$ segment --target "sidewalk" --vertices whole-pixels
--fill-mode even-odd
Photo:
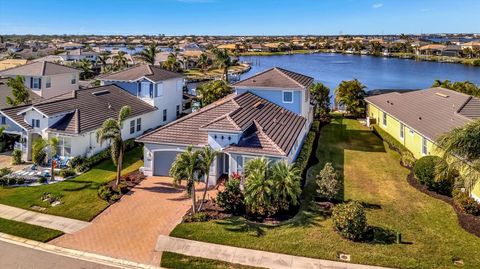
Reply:
[[[74,233],[90,225],[90,223],[78,220],[57,216],[40,213],[0,204],[0,217],[5,219],[17,221],[52,229],[58,230],[68,234]]]
[[[386,267],[381,267],[348,263],[317,259],[296,256],[262,251],[228,246],[209,243],[189,240],[160,235],[158,239],[156,247],[157,252],[167,251],[185,255],[217,260],[250,266],[266,268],[284,269],[301,268],[326,268],[349,269],[380,269]]]

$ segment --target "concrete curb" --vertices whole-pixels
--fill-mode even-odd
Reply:
[[[119,268],[130,269],[134,268],[151,269],[165,269],[157,266],[139,263],[127,260],[118,259],[97,254],[65,248],[49,244],[14,236],[0,232],[0,241],[17,245],[28,248],[42,251],[67,257],[86,261]]]

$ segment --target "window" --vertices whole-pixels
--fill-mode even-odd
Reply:
[[[410,128],[409,131],[410,135],[413,136],[414,134],[414,130]]]
[[[67,137],[58,137],[57,154],[57,155],[62,156],[71,156],[71,138]]]
[[[52,78],[48,77],[47,76],[46,81],[45,87],[47,88],[51,88],[51,79]]]
[[[76,74],[73,74],[71,80],[71,84],[76,84],[76,79],[77,81]]]
[[[177,83],[176,87],[177,91],[181,91],[183,88],[183,80],[178,80]]]
[[[136,131],[138,132],[141,131],[141,118],[138,118],[137,121]]]
[[[163,112],[163,121],[167,121],[167,109],[164,109]]]
[[[283,103],[293,103],[293,91],[283,91]]]
[[[155,92],[155,97],[159,97],[163,95],[163,85],[164,84],[160,83],[156,85]]]
[[[3,115],[0,119],[1,119],[0,124],[1,125],[6,125],[6,117],[4,116]]]
[[[136,133],[135,132],[135,120],[131,120],[130,123],[130,134]]]
[[[237,173],[242,174],[243,172],[243,158],[242,156],[238,156],[236,157],[237,165]]]
[[[427,147],[427,139],[424,137],[422,137],[422,153],[423,155],[427,155],[428,154]]]
[[[403,139],[404,139],[404,126],[401,122],[400,127],[400,138]]]
[[[148,82],[141,82],[141,88],[140,97],[143,98],[148,98],[150,95],[150,83]]]
[[[177,105],[176,108],[176,113],[177,117],[180,116],[180,105]]]
[[[383,112],[382,121],[383,126],[387,126],[387,116],[386,112]]]
[[[40,89],[41,85],[40,87],[40,78],[33,78],[32,81],[32,89]]]
[[[30,125],[34,128],[39,128],[40,126],[40,120],[38,119],[32,119],[32,124]]]

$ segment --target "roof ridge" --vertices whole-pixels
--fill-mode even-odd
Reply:
[[[238,81],[232,84],[232,86],[233,86],[239,83],[248,79],[251,79],[263,74],[274,69],[276,67],[271,67],[273,68],[270,68],[255,74],[250,77],[247,78],[243,80]]]
[[[42,66],[42,68],[41,73],[43,77],[45,75],[46,65],[46,61],[43,61]]]
[[[296,83],[298,85],[303,88],[304,87],[306,87],[300,83],[296,80],[291,77],[287,72],[303,76],[313,79],[315,78],[313,78],[308,76],[292,71],[278,67],[275,67],[281,74],[285,76],[289,79]]]
[[[98,77],[98,79],[102,79],[109,76],[123,72],[124,72],[140,67],[144,65],[145,64],[140,64],[142,65],[137,65],[129,67],[125,69],[116,71],[112,73],[102,75]]]

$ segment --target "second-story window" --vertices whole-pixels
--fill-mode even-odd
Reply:
[[[41,79],[39,78],[32,78],[32,89],[40,89],[41,87]]]
[[[136,131],[138,132],[141,131],[141,118],[138,118],[136,123],[137,123],[136,127]]]
[[[76,74],[73,74],[71,80],[71,84],[76,84],[76,79],[77,81],[76,77]]]
[[[45,87],[47,88],[51,88],[51,78],[49,77],[46,78]]]
[[[0,120],[0,125],[6,125],[6,117],[5,116],[1,116],[0,118],[1,122]]]
[[[180,105],[177,105],[176,108],[176,115],[177,117],[180,116]]]
[[[163,95],[163,85],[164,84],[160,83],[156,85],[155,90],[155,97],[159,97]]]
[[[283,91],[283,103],[293,103],[293,91]]]
[[[135,120],[131,120],[130,123],[130,134],[136,133],[135,132]]]
[[[163,121],[167,121],[167,109],[164,109],[163,112]]]
[[[38,119],[32,119],[31,127],[32,126],[34,128],[39,128],[40,126],[40,120]]]

